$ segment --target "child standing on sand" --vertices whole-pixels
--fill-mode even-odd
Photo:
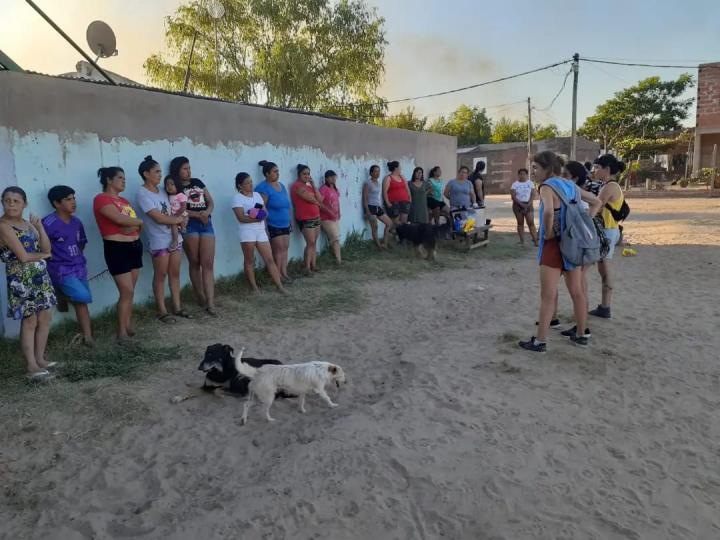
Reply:
[[[183,193],[179,193],[171,175],[167,175],[164,179],[165,190],[168,195],[171,209],[172,216],[187,218],[187,196]],[[183,224],[171,227],[172,238],[170,248],[171,251],[177,248],[179,240],[179,232],[185,232],[186,228],[186,220]]]

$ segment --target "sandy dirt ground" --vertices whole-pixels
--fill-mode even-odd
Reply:
[[[592,344],[587,350],[573,347],[553,331],[546,356],[519,351],[515,341],[533,334],[538,302],[537,271],[532,247],[519,248],[519,258],[492,259],[475,253],[462,268],[423,273],[411,280],[378,280],[362,285],[363,303],[357,310],[320,319],[262,324],[225,315],[212,324],[187,323],[171,337],[187,350],[187,358],[160,367],[138,382],[61,383],[4,401],[1,411],[0,479],[0,537],[12,539],[383,539],[720,539],[720,200],[634,200],[626,234],[639,253],[634,257],[617,257],[613,320],[591,320]],[[202,381],[196,369],[202,346],[218,341],[247,346],[247,354],[297,361],[323,359],[343,365],[349,381],[335,396],[340,406],[330,411],[316,396],[309,399],[303,416],[292,399],[275,403],[275,424],[267,424],[256,406],[246,427],[239,424],[242,400],[204,396],[172,406],[168,398]],[[488,212],[501,232],[514,230],[507,198],[491,197]],[[572,307],[566,292],[561,290],[560,315],[566,323]],[[591,273],[591,305],[599,301],[599,279]]]

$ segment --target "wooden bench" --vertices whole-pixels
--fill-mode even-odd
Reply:
[[[481,225],[475,227],[471,232],[453,232],[452,234],[453,242],[455,249],[462,251],[469,251],[476,248],[488,245],[489,241],[489,232],[493,225]]]

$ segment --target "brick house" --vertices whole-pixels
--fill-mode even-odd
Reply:
[[[700,168],[712,167],[713,145],[718,145],[718,152],[716,166],[720,166],[720,62],[699,65],[697,93],[697,109],[693,166],[693,173],[697,173]]]
[[[485,178],[485,189],[488,194],[507,193],[512,182],[516,180],[516,172],[519,168],[527,167],[528,153],[526,142],[511,142],[513,143],[483,144],[467,148],[457,148],[457,159],[458,167],[464,165],[469,167],[472,171],[478,161],[485,161],[486,165]],[[552,151],[562,156],[566,159],[570,153],[571,137],[557,137],[555,138],[538,141],[533,144],[533,153],[548,150]],[[578,135],[576,154],[578,161],[582,162],[594,160],[600,154],[600,144]]]

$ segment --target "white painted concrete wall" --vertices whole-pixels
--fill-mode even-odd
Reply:
[[[242,170],[250,173],[256,184],[263,180],[258,162],[263,159],[278,163],[283,183],[288,187],[295,178],[297,163],[307,164],[319,185],[326,168],[338,172],[338,187],[341,193],[341,233],[343,238],[353,230],[369,232],[361,211],[361,190],[371,164],[379,164],[385,172],[385,162],[398,159],[407,177],[416,163],[427,168],[438,164],[450,171],[455,158],[455,138],[376,128],[322,118],[187,98],[125,88],[120,89],[86,83],[35,76],[12,74],[10,86],[17,86],[6,103],[0,98],[0,188],[17,184],[27,192],[30,212],[43,216],[52,211],[46,194],[50,187],[59,184],[73,186],[78,200],[78,217],[84,222],[89,241],[86,252],[90,277],[101,274],[106,270],[102,249],[102,241],[92,213],[92,199],[102,189],[95,173],[100,166],[122,166],[126,172],[127,190],[122,194],[133,203],[141,182],[136,168],[148,153],[161,163],[165,175],[172,157],[183,155],[190,159],[193,176],[205,182],[215,201],[213,220],[217,241],[215,265],[216,276],[232,275],[242,271],[242,254],[237,237],[237,222],[231,208],[235,175]],[[197,109],[198,119],[207,118],[208,124],[217,123],[220,135],[213,137],[214,127],[193,121],[183,130],[174,126],[167,138],[160,137],[157,123],[183,111],[183,106]],[[117,299],[117,291],[109,274],[90,282],[94,299],[90,312],[96,314],[113,305]],[[147,253],[136,293],[137,303],[151,298],[152,265]],[[3,278],[0,295],[4,335],[17,335],[18,323],[6,318],[6,289]],[[253,123],[243,121],[244,116],[263,114],[259,127],[272,130],[253,141]],[[296,230],[291,237],[291,258],[301,258],[304,244],[301,234]],[[135,110],[133,102],[149,107],[157,112],[154,117],[139,113],[133,124],[126,116]],[[188,283],[187,262],[183,259],[182,284]],[[122,92],[119,101],[107,100],[106,93]],[[228,130],[228,124],[237,125],[237,138]],[[146,138],[142,134],[144,125],[154,135]],[[63,110],[63,91],[71,106]],[[125,121],[131,128],[113,128]],[[341,138],[346,132],[349,137],[346,145]],[[47,110],[39,111],[33,100]],[[16,109],[28,107],[24,115]],[[47,104],[42,97],[57,101]],[[11,113],[4,116],[3,105]]]

